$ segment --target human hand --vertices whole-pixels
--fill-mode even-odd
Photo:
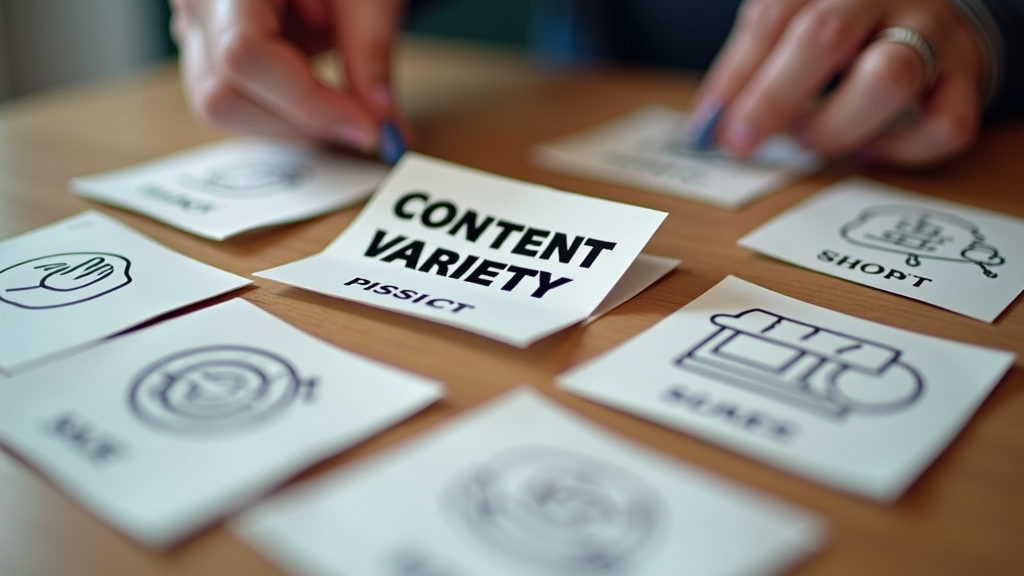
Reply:
[[[404,0],[173,0],[172,32],[179,46],[183,83],[190,106],[199,119],[216,128],[231,132],[332,142],[370,153],[378,147],[380,122],[397,119],[390,87],[390,57],[404,7]],[[325,85],[315,76],[310,57],[332,48],[337,49],[344,68],[346,82],[340,89]]]
[[[693,123],[697,128],[722,109],[714,137],[723,149],[738,156],[747,156],[767,137],[778,132],[792,131],[806,147],[830,157],[851,153],[868,162],[915,167],[943,160],[966,150],[977,137],[983,105],[982,86],[986,70],[982,49],[971,27],[948,0],[745,0],[728,41],[702,84]],[[917,30],[934,50],[934,84],[930,85],[927,57],[905,44],[875,38],[880,32],[893,26]],[[827,84],[842,72],[839,83],[824,99],[814,102]]]

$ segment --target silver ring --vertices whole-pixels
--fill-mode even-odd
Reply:
[[[924,92],[930,91],[937,79],[937,67],[935,50],[922,33],[912,28],[899,26],[884,29],[875,36],[874,41],[887,41],[902,44],[909,47],[915,51],[923,62],[925,75]]]

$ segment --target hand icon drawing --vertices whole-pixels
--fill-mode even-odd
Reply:
[[[22,308],[31,309],[41,309],[61,307],[88,301],[123,287],[132,281],[129,274],[130,262],[122,256],[106,253],[85,252],[81,253],[63,253],[32,259],[0,270],[0,301]]]

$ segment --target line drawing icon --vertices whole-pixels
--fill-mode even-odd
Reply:
[[[281,414],[297,400],[311,401],[316,384],[314,379],[302,380],[291,363],[271,352],[251,347],[225,345],[195,348],[172,354],[150,364],[135,377],[129,388],[128,400],[132,412],[145,423],[160,429],[177,432],[219,432],[250,428]]]
[[[199,176],[185,174],[180,177],[184,184],[212,195],[233,199],[252,199],[263,198],[300,187],[312,175],[312,167],[296,162],[272,161],[247,161],[228,164],[210,170]]]
[[[924,380],[917,370],[903,361],[901,351],[893,347],[795,320],[756,307],[734,315],[716,314],[709,319],[718,330],[676,359],[675,364],[680,368],[761,394],[814,414],[842,420],[851,413],[882,414],[899,412],[912,405],[924,393]]]
[[[524,447],[504,451],[464,474],[449,486],[442,501],[448,516],[467,537],[510,558],[559,574],[607,574],[621,572],[643,557],[664,522],[661,512],[665,509],[654,489],[626,470],[578,453],[545,447]]]
[[[115,291],[131,283],[130,269],[131,263],[126,257],[115,254],[99,252],[66,252],[40,257],[21,262],[0,270],[0,301],[25,309],[48,309],[73,305],[95,299]]]
[[[973,223],[959,217],[936,211],[916,207],[892,205],[867,208],[853,221],[843,226],[839,232],[844,239],[855,245],[905,255],[907,266],[920,267],[922,259],[972,263],[979,266],[986,277],[994,278],[998,275],[989,268],[1003,265],[1006,261],[997,248],[987,243],[985,237]]]

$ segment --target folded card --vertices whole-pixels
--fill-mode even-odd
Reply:
[[[353,223],[321,253],[254,275],[464,329],[521,347],[585,319],[595,311],[635,260],[667,214],[649,209],[563,192],[490,174],[412,153],[406,154]]]
[[[674,195],[730,209],[736,209],[793,181],[818,169],[822,161],[815,155],[802,149],[791,137],[781,135],[769,138],[749,161],[741,161],[730,158],[719,150],[697,151],[689,144],[690,118],[688,114],[665,107],[650,105],[587,131],[537,145],[533,152],[534,162],[550,169]]]
[[[829,485],[886,503],[903,493],[949,443],[1015,361],[1012,353],[940,339],[884,326],[800,302],[730,276],[708,292],[634,339],[559,376],[561,388],[707,439]]]
[[[14,372],[56,353],[70,350],[103,338],[170,311],[248,285],[251,281],[199,262],[166,248],[115,220],[97,212],[88,211],[23,235],[0,242],[0,364],[0,371]]]
[[[139,165],[73,179],[70,186],[76,194],[141,213],[199,236],[220,240],[251,230],[310,218],[364,200],[387,173],[387,167],[379,163],[347,156],[294,142],[252,139],[223,141],[156,159]]]
[[[286,491],[232,521],[232,528],[283,568],[296,575],[363,574],[395,575],[432,574],[505,576],[591,574],[746,576],[778,574],[821,546],[823,536],[820,518],[662,456],[616,436],[560,408],[532,390],[523,387],[393,451]]]
[[[309,336],[247,302],[235,299],[140,331],[0,382],[0,440],[16,450],[57,484],[119,530],[152,548],[165,548],[244,505],[309,466],[372,435],[434,402],[443,394],[439,384],[349,353]]]

